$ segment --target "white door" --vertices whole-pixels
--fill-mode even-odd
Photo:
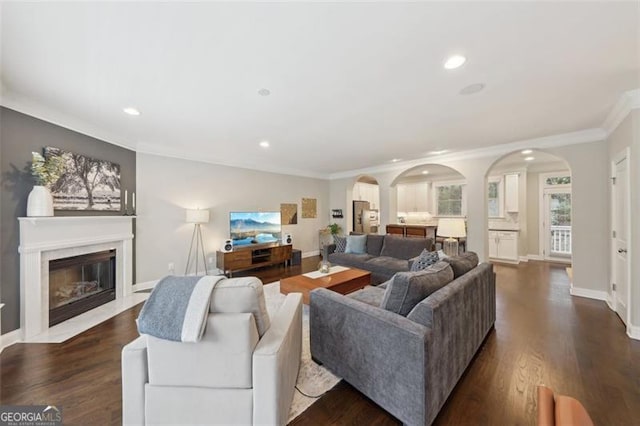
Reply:
[[[615,179],[613,187],[613,200],[614,204],[613,225],[613,229],[616,235],[613,239],[614,261],[614,275],[615,291],[616,311],[625,324],[627,324],[629,288],[628,263],[628,242],[627,240],[629,220],[628,213],[628,175],[627,160],[626,156],[615,164]]]
[[[544,189],[544,218],[543,222],[544,250],[544,255],[545,259],[563,260],[570,260],[572,251],[571,209],[571,191],[564,189]]]

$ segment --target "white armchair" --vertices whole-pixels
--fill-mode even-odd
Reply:
[[[124,347],[122,355],[123,425],[176,424],[258,424],[283,425],[287,422],[300,363],[302,344],[302,298],[300,293],[289,294],[278,311],[270,319],[266,311],[261,281],[254,277],[223,280],[214,289],[205,334],[199,343],[174,342],[143,335]]]

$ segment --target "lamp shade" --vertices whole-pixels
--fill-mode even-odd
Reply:
[[[186,209],[186,216],[185,221],[188,223],[200,224],[204,223],[208,223],[210,219],[210,213],[208,209]]]
[[[466,237],[465,221],[461,218],[444,218],[438,220],[437,235],[438,236],[453,238],[457,238]]]

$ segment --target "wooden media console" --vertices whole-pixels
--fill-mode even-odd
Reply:
[[[239,247],[234,247],[234,250],[229,252],[217,251],[217,267],[225,272],[225,274],[231,277],[233,272],[252,269],[281,263],[285,265],[291,259],[292,253],[292,245],[269,244],[265,245],[258,245]]]

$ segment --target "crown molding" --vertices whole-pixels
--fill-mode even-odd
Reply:
[[[0,105],[7,108],[72,131],[106,142],[113,145],[133,151],[136,151],[135,144],[125,143],[123,137],[112,134],[108,134],[94,126],[86,122],[77,119],[71,116],[31,101],[27,98],[12,92],[6,92],[4,85],[0,89]]]
[[[208,157],[201,152],[189,153],[144,143],[139,143],[136,152],[139,154],[153,155],[182,160],[193,161],[215,165],[259,171],[263,172],[317,179],[328,180],[329,176],[327,174],[315,173],[310,171],[291,168],[287,168],[247,162],[229,161]]]
[[[89,124],[57,111],[32,102],[28,98],[12,93],[7,93],[3,84],[1,88],[0,105],[45,121],[138,153],[147,154],[224,166],[318,179],[332,180],[355,177],[360,175],[398,171],[428,163],[441,163],[504,155],[519,150],[530,148],[543,149],[605,140],[627,116],[633,109],[640,109],[640,89],[631,90],[622,94],[603,123],[601,128],[597,128],[524,140],[503,144],[467,150],[441,155],[423,157],[413,160],[381,165],[329,174],[318,173],[292,168],[285,168],[247,162],[229,161],[203,156],[201,152],[191,154],[169,148],[164,148],[148,143],[139,143],[133,144],[125,142],[126,138],[118,135],[110,135]]]
[[[30,101],[28,98],[3,90],[0,99],[0,105],[7,108],[33,117],[55,125],[138,153],[149,154],[185,160],[194,161],[217,165],[255,170],[273,173],[328,180],[328,175],[292,168],[285,168],[260,164],[220,160],[203,156],[200,151],[192,154],[161,147],[146,143],[140,143],[134,144],[123,142],[126,138],[115,135],[110,135],[87,123],[55,110]]]
[[[613,133],[620,124],[628,115],[632,110],[640,108],[640,89],[634,89],[626,92],[622,94],[606,118],[601,127],[607,132],[607,137]]]
[[[585,143],[602,141],[606,139],[607,135],[603,129],[599,128],[594,128],[580,131],[524,140],[503,144],[435,156],[427,156],[413,160],[337,173],[332,174],[328,177],[332,180],[359,176],[359,175],[397,171],[401,171],[416,166],[432,163],[442,164],[448,162],[498,156],[505,155],[520,150],[530,148],[541,149],[572,145]]]

